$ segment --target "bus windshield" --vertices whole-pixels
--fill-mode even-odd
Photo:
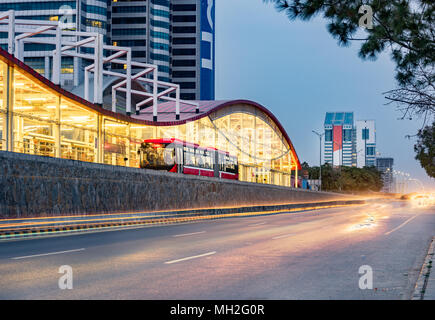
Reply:
[[[172,167],[175,163],[175,148],[166,148],[166,144],[142,143],[141,154],[141,167],[145,168],[160,169],[167,169],[168,167]]]

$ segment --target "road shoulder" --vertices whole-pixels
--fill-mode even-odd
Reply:
[[[435,252],[435,237],[433,237],[429,246],[429,249],[421,269],[420,274],[415,287],[413,296],[412,296],[411,300],[435,300],[435,271],[433,271],[434,258]]]

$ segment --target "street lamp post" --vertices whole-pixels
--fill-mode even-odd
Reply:
[[[419,184],[422,189],[423,192],[425,192],[425,188],[421,181],[418,179],[414,178],[410,178],[409,181],[413,181]]]
[[[393,172],[396,176],[396,186],[397,184],[399,185],[397,189],[401,190],[402,193],[404,193],[407,191],[408,187],[408,181],[410,181],[414,179],[410,179],[410,175],[409,173],[393,170]],[[400,175],[401,179],[399,177]],[[397,193],[397,190],[396,191]]]
[[[402,185],[401,179],[400,177],[402,176],[402,172],[394,170],[394,173],[396,177],[396,192],[401,194],[402,190],[401,183]]]
[[[322,138],[325,133],[320,134],[314,130],[311,131],[316,134],[319,138],[319,160],[319,191],[323,190],[322,189],[322,184],[321,165],[322,165],[321,150]]]

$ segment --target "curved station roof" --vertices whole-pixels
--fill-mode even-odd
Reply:
[[[151,108],[142,110],[139,115],[132,115],[134,119],[140,120],[149,125],[161,125],[165,126],[183,124],[190,121],[194,121],[200,119],[220,110],[231,106],[243,104],[251,106],[255,108],[269,116],[277,126],[285,138],[291,148],[292,152],[296,155],[298,163],[298,168],[301,169],[299,159],[289,136],[277,118],[265,107],[253,101],[240,99],[241,100],[227,100],[205,101],[196,101],[199,105],[199,113],[196,112],[196,107],[188,104],[180,103],[180,119],[175,121],[175,109],[176,107],[175,102],[166,102],[159,104],[158,109],[159,118],[157,122],[153,121],[153,112]]]
[[[279,130],[290,147],[292,153],[295,157],[298,169],[302,169],[295,149],[287,133],[276,117],[265,107],[255,102],[248,100],[201,101],[195,101],[199,106],[197,111],[195,106],[190,105],[180,102],[180,119],[176,120],[175,111],[176,107],[175,102],[163,102],[158,104],[158,120],[153,122],[153,111],[151,107],[142,109],[138,115],[129,116],[119,113],[112,112],[86,100],[64,89],[50,81],[21,61],[17,59],[6,51],[0,48],[0,59],[9,65],[17,66],[32,79],[37,81],[69,99],[73,100],[87,108],[94,110],[98,113],[107,116],[126,122],[150,126],[173,126],[183,124],[203,118],[236,105],[245,105],[256,110],[259,113],[265,114],[274,124]]]

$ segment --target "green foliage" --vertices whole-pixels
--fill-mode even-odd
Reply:
[[[285,13],[292,20],[297,19],[308,20],[317,15],[322,14],[325,19],[329,21],[327,28],[331,35],[338,40],[339,45],[348,45],[352,40],[362,41],[359,53],[360,57],[366,59],[374,59],[387,48],[391,49],[392,57],[396,64],[398,73],[396,77],[400,84],[411,83],[414,76],[412,70],[419,66],[433,66],[435,58],[434,26],[435,14],[435,1],[431,0],[370,0],[366,1],[354,0],[339,1],[333,0],[263,0],[274,3],[277,10]],[[371,6],[373,13],[373,29],[365,29],[366,37],[360,38],[354,38],[355,34],[360,30],[359,21],[362,15],[357,12],[362,4]]]
[[[310,167],[308,170],[310,179],[319,179],[319,167]],[[322,165],[322,169],[323,171],[323,167]],[[323,173],[322,174],[323,176]]]
[[[342,166],[334,169],[330,164],[322,165],[322,190],[327,191],[359,192],[369,192],[367,191],[377,192],[382,189],[383,185],[381,174],[375,167],[369,167],[359,168]],[[310,179],[318,179],[319,173],[319,167],[312,167],[308,169]]]
[[[307,162],[303,162],[301,165],[302,170],[309,170],[309,164]]]
[[[328,22],[327,28],[330,34],[338,41],[339,45],[347,46],[353,41],[358,41],[361,45],[359,51],[359,56],[364,59],[376,59],[381,52],[388,50],[396,66],[396,78],[398,87],[384,93],[389,104],[394,103],[401,112],[404,118],[412,119],[413,115],[432,121],[435,115],[435,0],[369,0],[365,1],[355,0],[262,0],[266,2],[274,3],[277,10],[286,14],[290,20],[300,19],[307,20],[321,14]],[[414,148],[417,153],[416,158],[429,175],[434,177],[433,148],[434,140],[431,134],[421,130],[418,135],[420,139]],[[373,27],[369,29],[362,29],[359,24],[363,14],[359,14],[359,9],[363,4],[371,7],[373,15]],[[361,33],[365,36],[357,38]]]
[[[415,144],[414,149],[416,153],[416,159],[419,160],[421,165],[425,170],[428,175],[435,178],[435,122],[433,122],[432,125],[429,125],[419,131],[417,135],[418,137],[417,143]]]

